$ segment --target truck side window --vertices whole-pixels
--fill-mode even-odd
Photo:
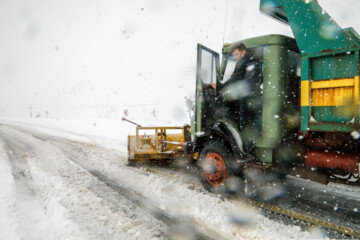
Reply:
[[[201,73],[202,83],[207,84],[216,83],[216,67],[215,56],[209,52],[205,51],[202,52],[201,67]]]

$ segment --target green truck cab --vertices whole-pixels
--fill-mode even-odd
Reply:
[[[286,174],[298,174],[301,167],[301,177],[308,178],[317,173],[324,177],[319,181],[326,182],[335,173],[356,175],[358,182],[360,152],[357,134],[359,127],[359,69],[360,37],[353,28],[341,29],[319,5],[316,0],[261,0],[260,10],[266,14],[289,25],[294,33],[295,38],[278,35],[268,35],[243,40],[251,57],[262,64],[262,82],[260,90],[249,89],[246,85],[235,86],[226,91],[220,88],[230,77],[235,65],[230,53],[233,46],[239,42],[223,45],[221,61],[218,53],[202,45],[198,44],[195,107],[195,116],[192,124],[193,144],[193,152],[200,154],[198,160],[203,173],[203,184],[208,190],[222,188],[230,175],[243,176],[247,166],[257,166],[262,169],[271,169]],[[243,104],[254,106],[254,112],[244,111]],[[243,119],[251,115],[251,124],[245,124]]]

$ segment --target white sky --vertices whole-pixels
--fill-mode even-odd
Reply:
[[[157,112],[164,111],[164,117],[177,119],[181,122],[188,121],[188,116],[184,112],[185,105],[184,96],[193,97],[195,84],[196,44],[201,43],[220,52],[223,41],[230,42],[260,35],[276,33],[292,36],[290,28],[261,14],[259,10],[260,0],[229,0],[226,25],[225,26],[226,0],[139,0],[135,1],[115,0],[80,0],[72,1],[24,0],[0,0],[0,116],[29,116],[29,106],[42,115],[47,111],[51,117],[64,117],[70,114],[74,117],[86,116],[89,111],[97,113],[103,117],[119,117],[124,109],[129,109],[129,113],[142,107],[142,114],[149,115],[155,108]],[[360,33],[359,9],[360,11],[360,0],[318,0],[324,9],[344,28],[351,26]]]

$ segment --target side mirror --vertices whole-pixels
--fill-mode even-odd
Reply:
[[[194,111],[194,105],[191,99],[186,98],[186,105],[187,107],[190,111]]]

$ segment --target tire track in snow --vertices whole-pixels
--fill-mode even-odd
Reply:
[[[179,234],[183,234],[186,230],[188,235],[190,232],[190,239],[197,239],[201,240],[206,239],[224,239],[216,233],[208,229],[207,228],[207,232],[211,233],[211,237],[203,233],[202,233],[192,226],[184,224],[185,219],[178,219],[175,217],[171,216],[141,195],[119,184],[104,175],[98,171],[95,171],[85,166],[75,159],[76,157],[73,151],[69,150],[71,146],[66,147],[71,141],[65,139],[61,139],[57,137],[53,137],[41,134],[36,134],[26,130],[16,127],[12,127],[41,141],[46,142],[53,145],[61,151],[67,158],[80,167],[86,170],[95,177],[113,190],[117,192],[120,196],[124,197],[137,206],[153,216],[162,222],[169,227],[169,231],[174,235]],[[100,197],[106,198],[103,192],[99,191],[98,192],[95,187],[92,190]],[[116,205],[116,201],[112,200],[112,204]],[[177,227],[183,228],[178,231]]]
[[[88,239],[87,235],[82,234],[74,223],[64,218],[61,224],[61,228],[66,228],[66,231],[62,231],[58,223],[60,215],[55,216],[49,212],[44,204],[44,200],[41,196],[37,195],[32,183],[33,180],[26,159],[30,154],[27,152],[32,148],[20,141],[12,140],[8,141],[9,136],[0,129],[1,135],[0,137],[3,142],[3,151],[7,156],[14,185],[13,190],[14,192],[12,201],[14,202],[12,209],[12,213],[15,215],[16,229],[21,239],[63,239],[64,237],[70,239]],[[57,203],[53,203],[52,207],[59,213],[63,207]],[[6,218],[7,216],[1,216]]]
[[[175,217],[169,216],[166,212],[159,208],[141,195],[119,184],[97,171],[91,171],[89,172],[102,181],[108,186],[127,198],[128,199],[147,212],[151,212],[153,216],[160,220],[170,227],[178,225],[183,225],[183,220],[176,219]],[[194,233],[194,238],[189,238],[192,239],[204,240],[211,239],[221,239],[221,237],[219,236],[215,238],[213,233],[211,237],[200,232],[196,229],[190,226],[186,226]]]
[[[40,206],[46,212],[47,205],[42,205],[50,198],[54,198],[63,205],[74,220],[85,227],[85,233],[91,233],[90,236],[82,237],[77,237],[75,234],[68,239],[157,239],[164,239],[165,231],[159,231],[159,229],[165,230],[161,222],[159,222],[150,215],[145,213],[125,198],[109,188],[92,175],[85,169],[67,157],[64,163],[65,157],[61,150],[47,142],[36,139],[29,143],[25,142],[34,136],[28,135],[22,138],[13,133],[18,130],[5,129],[0,128],[1,135],[14,148],[13,152],[15,153],[12,160],[18,161],[20,157],[30,163],[34,160],[27,172],[28,179],[24,179],[24,183],[36,182],[40,190],[33,186],[29,188],[37,198],[43,198],[42,203]],[[44,152],[38,152],[40,146],[40,150],[44,148],[56,156],[52,159],[58,162],[53,165],[59,165],[54,168],[58,175],[54,175],[53,172],[49,173],[46,169],[41,169],[36,165],[36,161],[48,161],[44,157]],[[44,236],[37,237],[40,231],[33,227],[34,232],[29,239],[49,239],[49,234]],[[114,232],[124,231],[124,234],[114,234]],[[50,237],[50,239],[61,239],[61,237]],[[22,162],[21,167],[28,167]],[[15,171],[23,172],[23,168]],[[140,229],[146,235],[141,235]],[[101,214],[106,212],[110,213],[106,215]],[[67,219],[56,219],[62,221]],[[119,220],[115,220],[118,216]],[[25,211],[23,208],[21,212]]]
[[[92,144],[87,143],[87,144],[80,143],[75,141],[67,140],[60,137],[50,137],[46,134],[36,134],[29,132],[36,137],[42,138],[43,141],[49,141],[53,144],[57,146],[63,151],[66,156],[71,158],[76,161],[79,160],[80,162],[79,164],[85,167],[84,164],[91,170],[97,167],[100,167],[101,171],[108,173],[112,173],[112,171],[107,168],[101,168],[101,162],[94,161],[97,157],[102,156],[97,154],[96,149],[94,154],[93,153]],[[256,236],[267,236],[265,232],[268,232],[267,228],[264,229],[262,226],[259,226],[254,229],[260,229],[259,235],[256,230],[253,231],[249,229],[246,229],[246,232],[243,236],[240,232],[238,236],[242,236],[242,238],[251,236],[255,237]],[[294,233],[286,232],[294,237],[294,234],[299,230],[295,229]],[[265,219],[260,218],[266,222],[267,224],[273,224]],[[119,182],[119,178],[113,175],[113,179],[118,179],[115,181]],[[279,234],[279,230],[274,230],[275,234]],[[307,236],[310,234],[302,234],[299,236]],[[292,231],[292,228],[289,228],[285,231]],[[62,140],[62,142],[59,147],[59,142],[55,142]],[[90,158],[86,154],[93,154]],[[197,219],[192,222],[196,222],[199,220],[203,220],[202,219]],[[122,169],[124,170],[119,172],[125,173],[125,168]],[[200,225],[205,226],[201,229],[206,229],[206,225]],[[112,176],[112,174],[105,174],[108,176]],[[88,164],[87,160],[92,160]],[[107,161],[103,161],[104,163],[108,161],[108,159],[105,160]],[[75,147],[70,145],[75,144]],[[120,167],[124,166],[122,164]],[[133,189],[138,189],[137,187]],[[232,232],[234,234],[238,233]],[[228,233],[227,231],[224,232]],[[179,194],[182,195],[182,193]],[[192,209],[192,207],[189,208]]]
[[[62,141],[55,137],[40,136],[36,134],[32,134],[33,137],[40,139],[43,141],[49,141],[56,146],[72,161],[88,171],[95,177],[97,178],[109,187],[123,196],[146,212],[149,213],[165,224],[170,228],[170,231],[175,231],[175,235],[177,230],[175,226],[180,226],[186,229],[181,230],[182,231],[187,230],[194,234],[188,239],[196,239],[200,240],[213,239],[223,239],[221,236],[207,228],[207,232],[211,233],[211,237],[201,232],[195,228],[189,225],[183,225],[188,220],[184,219],[178,219],[173,216],[171,216],[151,202],[143,196],[113,180],[109,178],[101,173],[83,165],[84,164],[79,163],[73,153],[66,148],[64,149],[64,142],[69,142],[63,138]]]

